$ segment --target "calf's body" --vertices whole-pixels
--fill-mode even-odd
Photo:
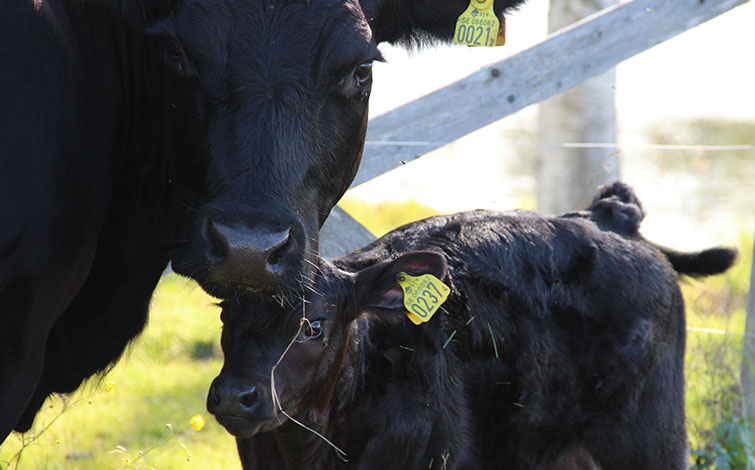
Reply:
[[[227,362],[208,395],[208,407],[237,439],[244,468],[471,468],[553,469],[562,468],[649,469],[686,469],[688,456],[684,421],[683,360],[685,341],[684,306],[674,265],[692,274],[710,274],[727,269],[734,254],[725,248],[687,255],[653,246],[637,233],[643,210],[628,187],[618,184],[605,189],[587,211],[551,217],[523,211],[507,213],[476,211],[431,218],[404,226],[332,264],[323,263],[305,299],[284,298],[279,305],[256,297],[224,302],[223,346]],[[407,319],[402,293],[396,281],[397,274],[432,274],[452,288],[449,299],[428,322],[416,326]],[[290,416],[321,433],[346,454],[347,463],[324,441],[291,420]]]

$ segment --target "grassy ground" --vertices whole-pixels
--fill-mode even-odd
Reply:
[[[206,413],[205,400],[209,383],[218,373],[222,364],[218,341],[221,326],[218,308],[213,305],[214,300],[206,295],[195,284],[173,275],[167,275],[161,281],[152,302],[151,320],[145,333],[135,342],[115,368],[103,379],[90,381],[82,390],[64,400],[60,396],[50,399],[37,419],[33,431],[39,433],[65,409],[62,415],[22,451],[20,462],[13,460],[24,442],[33,439],[33,435],[12,435],[0,449],[0,464],[1,468],[81,470],[132,469],[236,469],[240,468],[233,439]],[[199,432],[189,426],[191,416],[202,415],[206,424]],[[106,392],[107,384],[112,382],[112,391]]]
[[[162,279],[153,299],[151,317],[147,330],[132,346],[115,368],[105,378],[90,381],[82,390],[67,398],[55,397],[49,401],[37,419],[33,432],[23,436],[13,434],[0,448],[0,468],[81,470],[136,469],[240,469],[234,441],[205,410],[205,398],[209,384],[223,365],[218,343],[221,326],[218,307],[194,283],[168,274]],[[752,240],[749,236],[739,245],[745,248],[735,268],[725,275],[703,281],[687,280],[682,285],[688,305],[688,325],[697,327],[728,330],[730,335],[690,332],[686,359],[688,419],[691,444],[694,449],[711,448],[715,425],[727,419],[732,393],[736,398],[742,332],[744,327],[744,308],[749,276]],[[408,216],[392,215],[379,219],[373,217],[371,229],[380,234],[392,226],[432,214],[430,209],[412,202]],[[194,415],[202,415],[206,424],[199,432],[191,429],[188,422]],[[22,451],[20,461],[15,458]]]
[[[713,332],[689,331],[685,361],[688,434],[693,456],[694,469],[743,470],[755,469],[755,426],[751,421],[753,417],[742,416],[744,401],[739,379],[742,362],[742,349],[753,242],[752,236],[744,238],[740,244],[740,256],[735,266],[723,275],[706,280],[685,282],[682,287],[687,305],[688,326],[727,331],[724,335]]]

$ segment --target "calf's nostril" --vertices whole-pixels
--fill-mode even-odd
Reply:
[[[219,406],[221,402],[221,398],[214,384],[212,384],[208,393],[207,405],[208,411],[212,413]]]
[[[256,407],[258,401],[259,395],[258,391],[255,386],[250,389],[239,396],[239,404],[243,410],[249,411]]]

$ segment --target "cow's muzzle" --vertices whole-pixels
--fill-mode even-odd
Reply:
[[[301,269],[306,252],[306,238],[302,224],[297,222],[284,223],[249,220],[243,223],[219,221],[207,213],[201,222],[199,237],[199,247],[205,258],[208,269],[208,281],[216,285],[234,287],[243,287],[256,291],[278,292],[285,289],[282,283],[294,283],[300,275]]]

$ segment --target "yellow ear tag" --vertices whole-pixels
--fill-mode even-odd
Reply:
[[[505,45],[505,21],[502,25],[493,9],[494,0],[470,0],[469,6],[458,18],[454,35],[454,43],[465,45],[472,47],[478,46],[489,47]]]
[[[416,325],[429,321],[435,313],[447,299],[450,293],[450,288],[447,286],[436,277],[431,274],[425,274],[417,277],[401,272],[396,275],[396,281],[402,289],[404,294],[404,305],[407,310],[407,315],[412,322]]]

